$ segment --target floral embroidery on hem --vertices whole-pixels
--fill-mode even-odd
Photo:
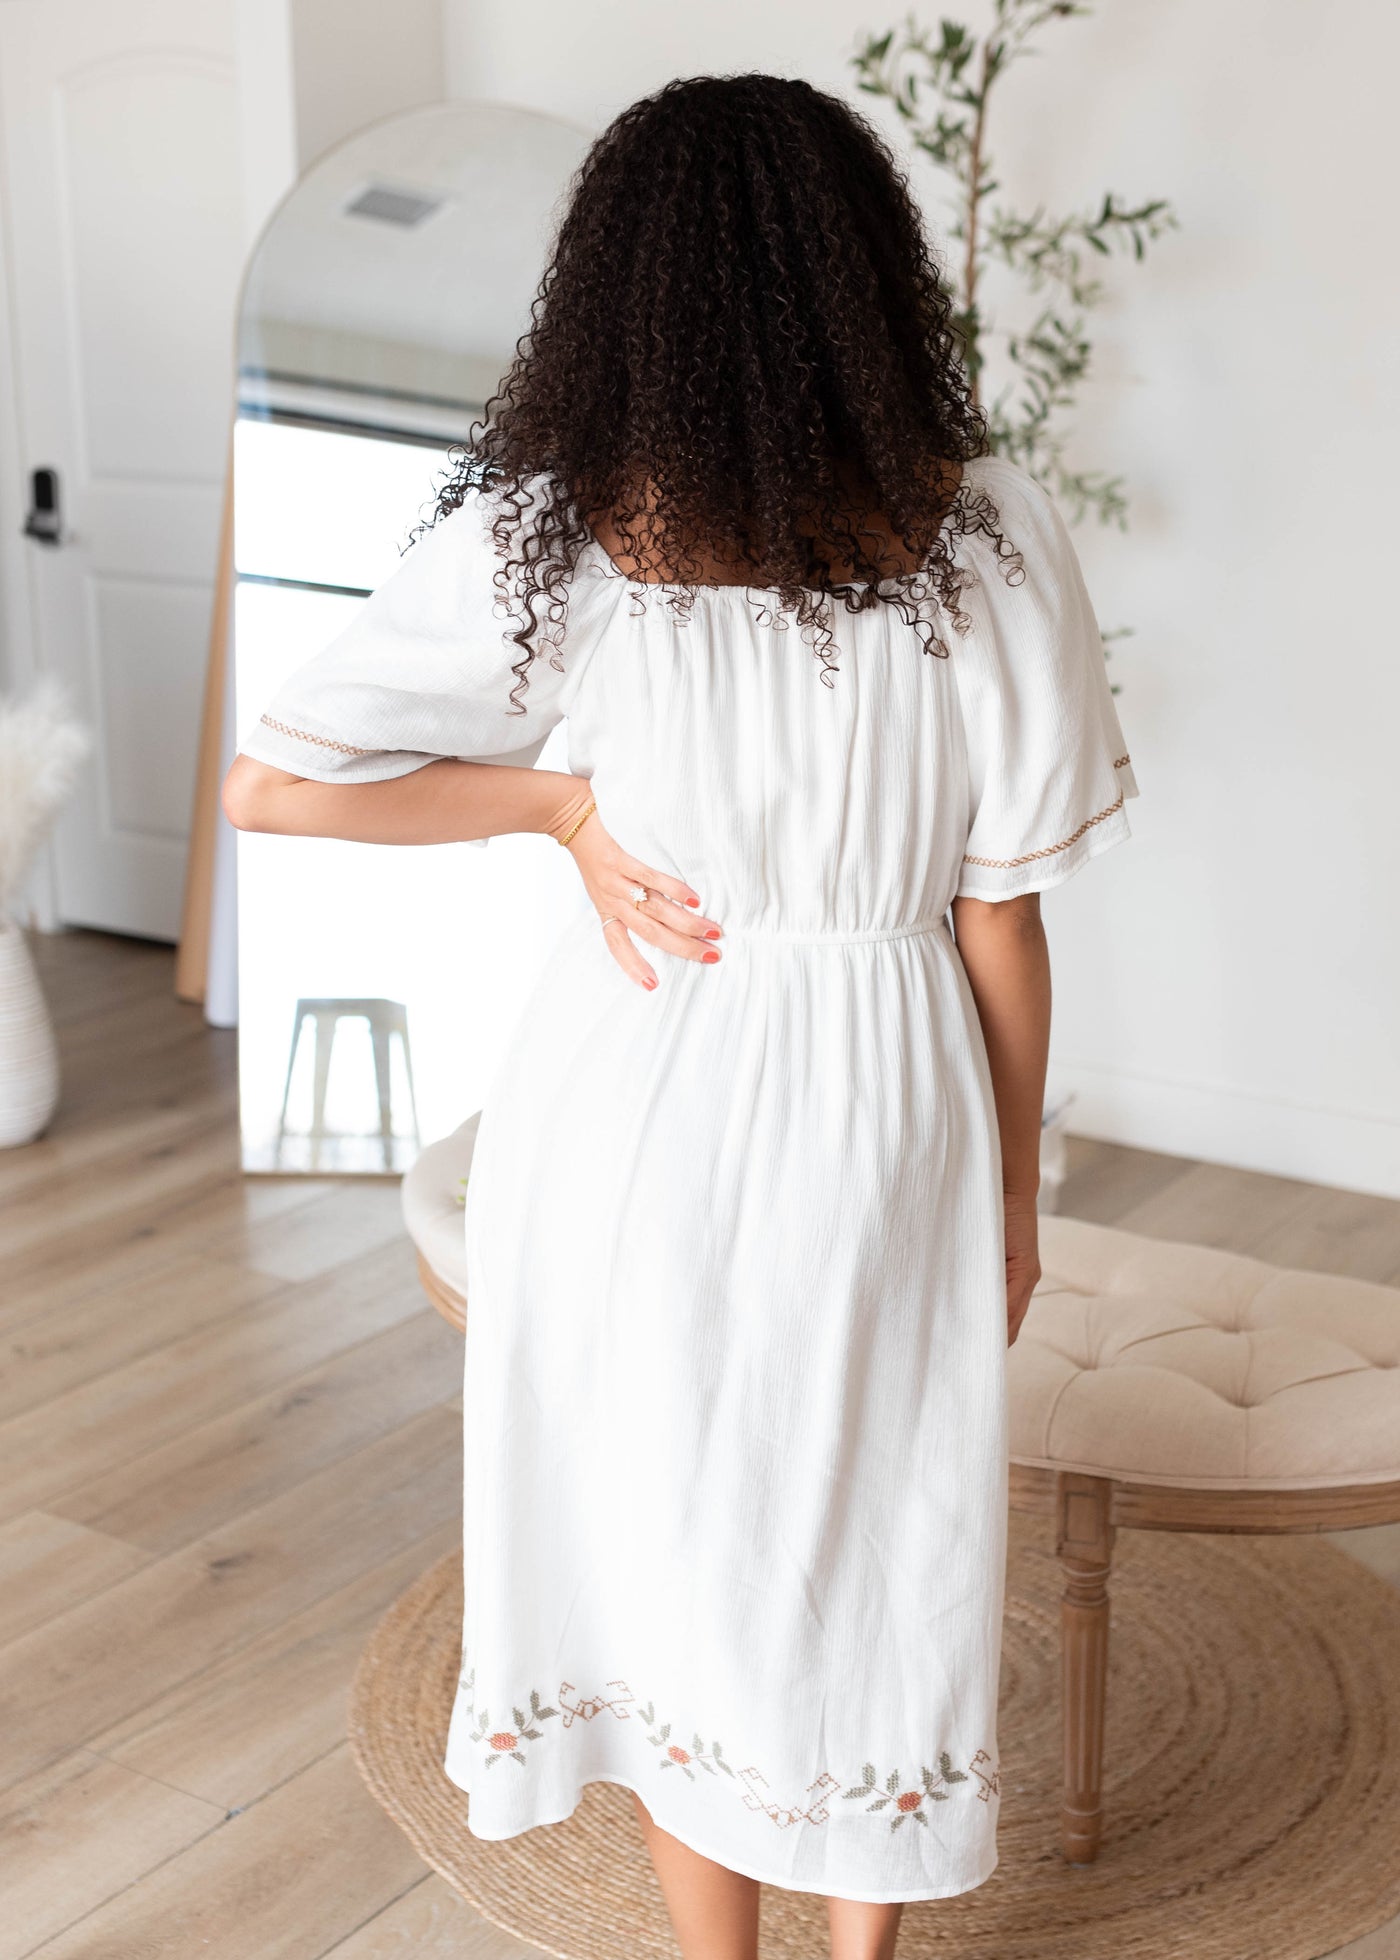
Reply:
[[[690,1781],[695,1781],[695,1767],[701,1768],[711,1775],[721,1773],[732,1778],[736,1773],[723,1758],[720,1742],[715,1741],[707,1751],[699,1733],[693,1736],[690,1751],[671,1741],[672,1724],[656,1725],[654,1702],[638,1708],[638,1713],[648,1730],[648,1741],[655,1747],[666,1751],[658,1765],[662,1770],[678,1766]]]
[[[558,1708],[542,1706],[538,1690],[531,1689],[529,1699],[529,1713],[516,1706],[511,1711],[514,1728],[492,1728],[491,1719],[486,1709],[478,1710],[473,1702],[468,1709],[475,1725],[471,1731],[471,1740],[487,1745],[484,1761],[486,1769],[508,1756],[523,1767],[527,1759],[522,1744],[542,1740],[543,1730],[533,1725],[559,1716]],[[474,1671],[461,1677],[460,1686],[470,1694],[474,1683]]]
[[[923,1808],[927,1801],[946,1801],[951,1791],[938,1786],[968,1781],[968,1772],[956,1769],[947,1751],[940,1753],[938,1776],[926,1767],[921,1768],[919,1786],[904,1787],[900,1772],[896,1769],[880,1783],[874,1765],[866,1764],[863,1771],[864,1782],[843,1792],[845,1800],[875,1797],[866,1807],[871,1812],[881,1811],[892,1804],[896,1813],[890,1821],[890,1830],[896,1830],[911,1818],[927,1828],[928,1820]]]
[[[674,1738],[674,1724],[657,1722],[655,1702],[639,1703],[625,1680],[609,1681],[606,1692],[581,1697],[571,1682],[561,1682],[555,1706],[543,1706],[538,1690],[530,1690],[528,1710],[512,1707],[513,1728],[493,1727],[486,1709],[478,1710],[472,1698],[476,1670],[464,1668],[458,1683],[468,1700],[472,1742],[482,1745],[485,1768],[507,1756],[525,1767],[525,1745],[543,1740],[542,1722],[562,1716],[562,1730],[609,1712],[619,1721],[629,1720],[634,1710],[655,1750],[659,1770],[679,1769],[691,1783],[698,1781],[697,1771],[734,1781],[747,1810],[765,1815],[781,1830],[803,1821],[818,1826],[829,1820],[829,1799],[864,1800],[867,1813],[891,1811],[890,1830],[897,1830],[910,1818],[927,1829],[926,1805],[948,1800],[953,1786],[977,1781],[976,1798],[986,1804],[1000,1793],[1000,1773],[986,1749],[977,1750],[965,1770],[956,1767],[948,1750],[938,1753],[938,1771],[922,1767],[918,1782],[907,1786],[897,1768],[881,1779],[873,1763],[864,1764],[861,1782],[843,1790],[840,1779],[825,1770],[805,1789],[805,1800],[783,1805],[768,1797],[768,1782],[756,1765],[737,1772],[726,1759],[718,1740],[708,1744],[697,1730],[687,1748]]]

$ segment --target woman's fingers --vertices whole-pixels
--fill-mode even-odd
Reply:
[[[599,908],[608,923],[604,928],[605,940],[624,971],[650,989],[658,983],[656,973],[633,943],[633,935],[676,957],[712,964],[721,958],[716,940],[720,930],[707,920],[693,918],[669,899],[652,894],[639,907],[628,891]]]
[[[651,944],[678,957],[710,963],[719,959],[719,929],[708,921],[693,919],[668,899],[652,895],[640,905],[628,898],[623,909],[628,929]]]
[[[649,881],[655,874],[640,875],[633,880],[625,873],[629,880],[620,894],[625,901],[630,921],[634,917],[649,918],[671,932],[698,941],[716,941],[723,935],[717,922],[690,908],[688,901],[678,900],[660,886]],[[635,898],[637,887],[645,885],[649,895],[638,905]],[[672,878],[668,883],[680,890],[688,889]]]
[[[722,936],[720,925],[699,912],[699,895],[683,880],[620,851],[601,823],[584,827],[572,849],[601,920],[605,942],[626,975],[650,990],[658,984],[658,975],[634,942],[634,936],[674,956],[714,964],[720,957],[716,943]],[[647,895],[638,905],[635,892],[644,887]]]
[[[654,970],[635,947],[620,915],[609,919],[603,928],[605,941],[617,962],[627,975],[649,990],[654,989],[658,983]]]
[[[650,892],[659,893],[693,913],[699,910],[700,896],[684,881],[668,873],[657,870],[623,853],[619,858],[619,870],[634,885],[645,885]]]

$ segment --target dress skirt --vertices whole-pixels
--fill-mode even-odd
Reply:
[[[470,1829],[492,1839],[568,1816],[591,1780],[627,1784],[667,1831],[734,1870],[787,1887],[871,1900],[942,1896],[980,1884],[995,1864],[999,1793],[996,1718],[1007,1506],[1004,1275],[989,1079],[966,980],[945,922],[916,920],[864,933],[727,932],[719,968],[670,961],[655,997],[624,977],[588,918],[566,935],[526,1012],[482,1118],[468,1190],[464,1665],[447,1754],[447,1774],[471,1794]]]

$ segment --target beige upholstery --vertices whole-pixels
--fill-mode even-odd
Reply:
[[[447,1137],[425,1147],[402,1181],[401,1199],[405,1225],[423,1260],[453,1293],[466,1294],[466,1271],[462,1179],[468,1174],[480,1117],[479,1110]]]
[[[1065,1218],[1041,1220],[1042,1281],[1010,1356],[1011,1456],[1017,1462],[1162,1485],[1197,1488],[1319,1488],[1400,1479],[1400,1290],[1354,1280],[1283,1268],[1209,1248],[1153,1239]]]

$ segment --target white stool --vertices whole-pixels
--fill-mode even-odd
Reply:
[[[335,1134],[325,1128],[325,1105],[334,1040],[341,1020],[362,1019],[369,1023],[379,1112],[379,1136],[386,1170],[392,1169],[394,1136],[392,1101],[391,1038],[399,1040],[408,1085],[413,1141],[417,1145],[419,1134],[406,1009],[402,1003],[384,999],[301,998],[297,1001],[289,1060],[279,1118],[276,1149],[280,1158],[287,1134],[286,1121],[293,1073],[303,1027],[309,1018],[315,1025],[312,1125],[308,1133],[313,1166],[319,1161],[320,1146]]]
[[[463,1208],[464,1184],[470,1168],[480,1117],[479,1110],[447,1137],[425,1147],[402,1181],[401,1198],[406,1227],[417,1249],[419,1276],[430,1301],[450,1324],[464,1331],[466,1311],[466,1273]]]

